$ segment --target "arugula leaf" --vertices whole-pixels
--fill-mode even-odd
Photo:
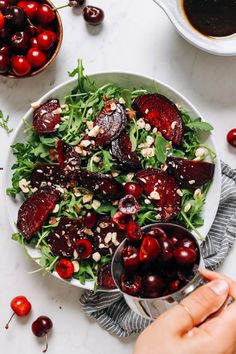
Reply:
[[[161,163],[165,163],[166,159],[167,152],[167,148],[169,144],[169,140],[168,142],[163,136],[159,135],[158,135],[155,140],[155,154],[159,162],[160,161]]]
[[[8,126],[9,116],[9,114],[5,119],[3,113],[0,109],[0,127],[2,127],[7,133],[8,134],[12,132],[13,130],[13,128],[9,128]]]
[[[213,130],[213,126],[210,124],[206,122],[202,121],[201,117],[193,119],[192,120],[186,123],[185,124],[186,127],[192,130],[199,132],[209,132]]]

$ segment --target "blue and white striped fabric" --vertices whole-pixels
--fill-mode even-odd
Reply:
[[[232,170],[229,166],[222,162],[222,190],[219,208],[215,220],[206,240],[203,253],[206,267],[212,269],[216,269],[225,259],[236,238],[236,170]],[[133,334],[140,333],[151,321],[142,318],[130,310],[123,298],[122,294],[118,292],[110,293],[101,292],[94,294],[90,291],[86,291],[81,297],[80,302],[83,310],[89,317],[94,319],[105,329],[110,333],[119,337],[127,337]]]

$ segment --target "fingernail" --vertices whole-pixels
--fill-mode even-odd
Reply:
[[[229,289],[228,283],[225,280],[221,279],[217,279],[219,280],[210,281],[212,282],[208,283],[208,286],[219,296],[226,295],[224,294],[228,293]]]

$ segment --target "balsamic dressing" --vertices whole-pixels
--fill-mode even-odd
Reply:
[[[183,7],[186,15],[191,25],[197,30],[203,34],[209,36],[218,37],[222,37],[231,35],[236,33],[236,0],[183,0]]]

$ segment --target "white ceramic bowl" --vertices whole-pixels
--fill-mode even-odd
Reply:
[[[97,85],[103,85],[109,82],[113,82],[122,87],[131,89],[138,88],[153,90],[154,84],[158,91],[188,110],[191,115],[195,117],[202,116],[199,112],[185,97],[169,86],[161,82],[149,77],[128,73],[125,73],[101,73],[90,75]],[[208,194],[205,206],[204,205],[203,216],[206,223],[199,230],[204,237],[206,236],[214,220],[217,210],[220,198],[221,184],[221,173],[220,162],[213,136],[212,135],[207,137],[202,137],[202,143],[206,143],[216,151],[217,155],[217,159],[213,183]],[[38,100],[42,103],[50,98],[59,98],[62,103],[64,97],[70,93],[72,89],[76,84],[76,80],[69,80],[51,90]],[[15,200],[7,196],[6,197],[6,206],[10,223],[14,232],[17,232],[16,223],[18,210],[23,201],[19,197]],[[12,139],[11,144],[14,144],[18,142],[24,142],[26,137],[24,130],[25,126],[24,121],[31,123],[33,110],[31,107],[28,111],[19,124]],[[11,183],[12,172],[11,167],[15,159],[11,149],[7,152],[3,181],[4,193]],[[87,281],[85,285],[83,285],[77,280],[73,279],[70,283],[81,288],[92,290],[95,283]],[[28,247],[27,249],[30,256],[34,258],[39,255],[39,250],[33,249]],[[53,275],[61,279],[55,271]],[[24,256],[22,251],[22,262]]]
[[[178,31],[183,38],[193,45],[203,50],[212,54],[223,56],[232,56],[236,55],[236,35],[225,37],[214,38],[205,36],[193,28],[187,19],[184,12],[182,4],[183,4],[183,0],[153,0],[156,4],[162,8]],[[195,0],[200,1],[202,0]]]

